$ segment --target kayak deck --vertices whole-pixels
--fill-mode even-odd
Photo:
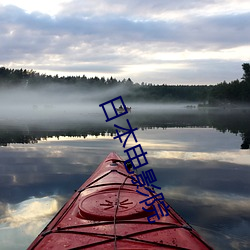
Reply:
[[[152,206],[146,208],[152,212],[145,211],[140,201],[145,200],[145,196],[137,192],[139,188],[131,182],[132,175],[128,174],[124,166],[123,159],[119,157],[116,153],[110,153],[104,161],[99,166],[89,179],[76,191],[72,197],[38,236],[28,249],[102,249],[198,249],[212,249],[187,222],[176,213],[171,206],[164,201],[164,206],[158,202],[157,212],[160,214],[163,210],[166,215],[161,217],[153,223],[149,223],[148,219],[149,215],[152,222],[157,216],[155,210],[153,213]],[[151,197],[156,193],[152,190],[146,190],[144,187],[142,192]]]

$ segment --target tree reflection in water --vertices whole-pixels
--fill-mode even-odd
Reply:
[[[165,111],[163,110],[143,112],[136,111],[129,114],[129,118],[133,126],[141,129],[160,128],[166,129],[166,128],[207,127],[216,129],[223,133],[227,131],[242,137],[242,143],[238,148],[245,149],[249,149],[250,143],[250,109],[242,110],[222,110],[220,109],[216,110],[202,109],[200,110],[185,110],[178,112]],[[52,121],[47,124],[28,125],[28,123],[23,126],[16,125],[9,126],[8,124],[0,125],[0,146],[7,146],[12,143],[20,143],[24,144],[29,143],[36,143],[40,140],[55,137],[59,138],[59,136],[78,137],[85,137],[88,135],[94,135],[96,136],[103,135],[107,132],[114,134],[115,130],[112,124],[96,122],[88,123],[79,121],[65,124],[61,122]],[[120,117],[119,122],[120,127],[123,123],[126,128],[125,118]]]

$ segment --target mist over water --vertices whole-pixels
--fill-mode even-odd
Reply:
[[[156,103],[142,102],[130,101],[129,96],[129,90],[123,86],[119,86],[106,90],[99,90],[95,88],[90,89],[62,84],[53,84],[40,87],[33,88],[25,86],[17,88],[0,88],[0,134],[1,144],[5,145],[12,142],[32,141],[49,136],[61,136],[65,135],[84,136],[88,134],[98,135],[105,132],[116,133],[113,125],[119,121],[118,125],[128,127],[126,120],[128,118],[132,126],[144,129],[146,127],[204,127],[208,126],[223,131],[228,130],[236,134],[240,133],[244,141],[242,145],[245,149],[249,147],[250,139],[250,133],[247,124],[250,124],[250,109],[208,109],[198,108],[198,103]],[[125,96],[124,101],[126,106],[132,108],[132,112],[106,123],[107,118],[99,105],[124,94]],[[115,115],[113,108],[110,103],[104,107],[110,117]],[[118,100],[113,103],[117,108],[121,105],[121,101]],[[12,140],[9,135],[4,131],[10,131],[12,134]]]
[[[33,121],[47,119],[53,120],[62,119],[67,119],[67,116],[71,116],[71,118],[76,118],[82,120],[85,114],[91,113],[98,112],[98,106],[94,104],[95,102],[95,97],[93,97],[93,93],[81,93],[75,89],[70,89],[70,87],[62,86],[54,86],[50,87],[42,88],[32,90],[30,89],[5,89],[0,92],[0,107],[1,119],[21,120],[26,121]]]
[[[52,84],[54,85],[32,89],[23,87],[21,88],[0,89],[0,123],[12,121],[13,124],[20,122],[34,123],[39,122],[49,122],[77,120],[78,121],[90,121],[97,122],[104,118],[103,109],[98,105],[100,104],[128,92],[125,87],[117,87],[111,90],[99,91],[98,89],[94,90],[84,90],[69,86]],[[185,110],[185,106],[189,104],[182,103],[168,104],[140,103],[136,102],[127,102],[124,99],[126,107],[132,107],[133,112],[149,112],[153,110],[156,112]],[[115,105],[118,108],[122,103],[116,100]],[[107,110],[112,112],[111,108],[107,105]]]

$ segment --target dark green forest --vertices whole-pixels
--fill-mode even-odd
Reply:
[[[216,85],[169,85],[165,84],[159,85],[154,85],[151,83],[134,83],[130,78],[121,80],[118,80],[112,77],[105,79],[104,77],[100,78],[96,77],[87,78],[85,75],[79,76],[74,76],[60,77],[57,75],[53,76],[45,74],[41,74],[33,70],[19,69],[11,69],[3,67],[0,68],[0,87],[5,88],[11,88],[18,87],[30,89],[34,89],[53,84],[60,84],[78,88],[85,93],[91,90],[97,90],[99,91],[112,89],[116,87],[123,87],[127,90],[122,95],[126,101],[170,102],[181,101],[199,102],[201,106],[214,106],[238,104],[250,104],[250,64],[247,63],[242,64],[243,74],[242,78],[234,80],[230,82],[225,81]]]

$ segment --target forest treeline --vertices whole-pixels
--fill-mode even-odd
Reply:
[[[85,92],[92,90],[96,90],[100,91],[105,90],[112,89],[119,86],[124,88],[126,90],[122,95],[126,101],[139,101],[162,102],[182,101],[199,102],[210,105],[222,105],[236,103],[250,103],[250,64],[247,63],[242,64],[243,74],[242,78],[228,82],[225,81],[216,85],[168,85],[164,84],[160,85],[154,85],[150,83],[134,83],[130,78],[121,80],[111,77],[106,79],[103,77],[92,77],[88,78],[84,75],[80,76],[64,76],[60,77],[57,75],[53,76],[45,74],[41,74],[33,70],[19,69],[11,69],[3,67],[0,67],[0,87],[8,88],[11,87],[21,87],[29,89],[34,89],[38,87],[51,85],[52,83],[61,84],[78,88]]]

